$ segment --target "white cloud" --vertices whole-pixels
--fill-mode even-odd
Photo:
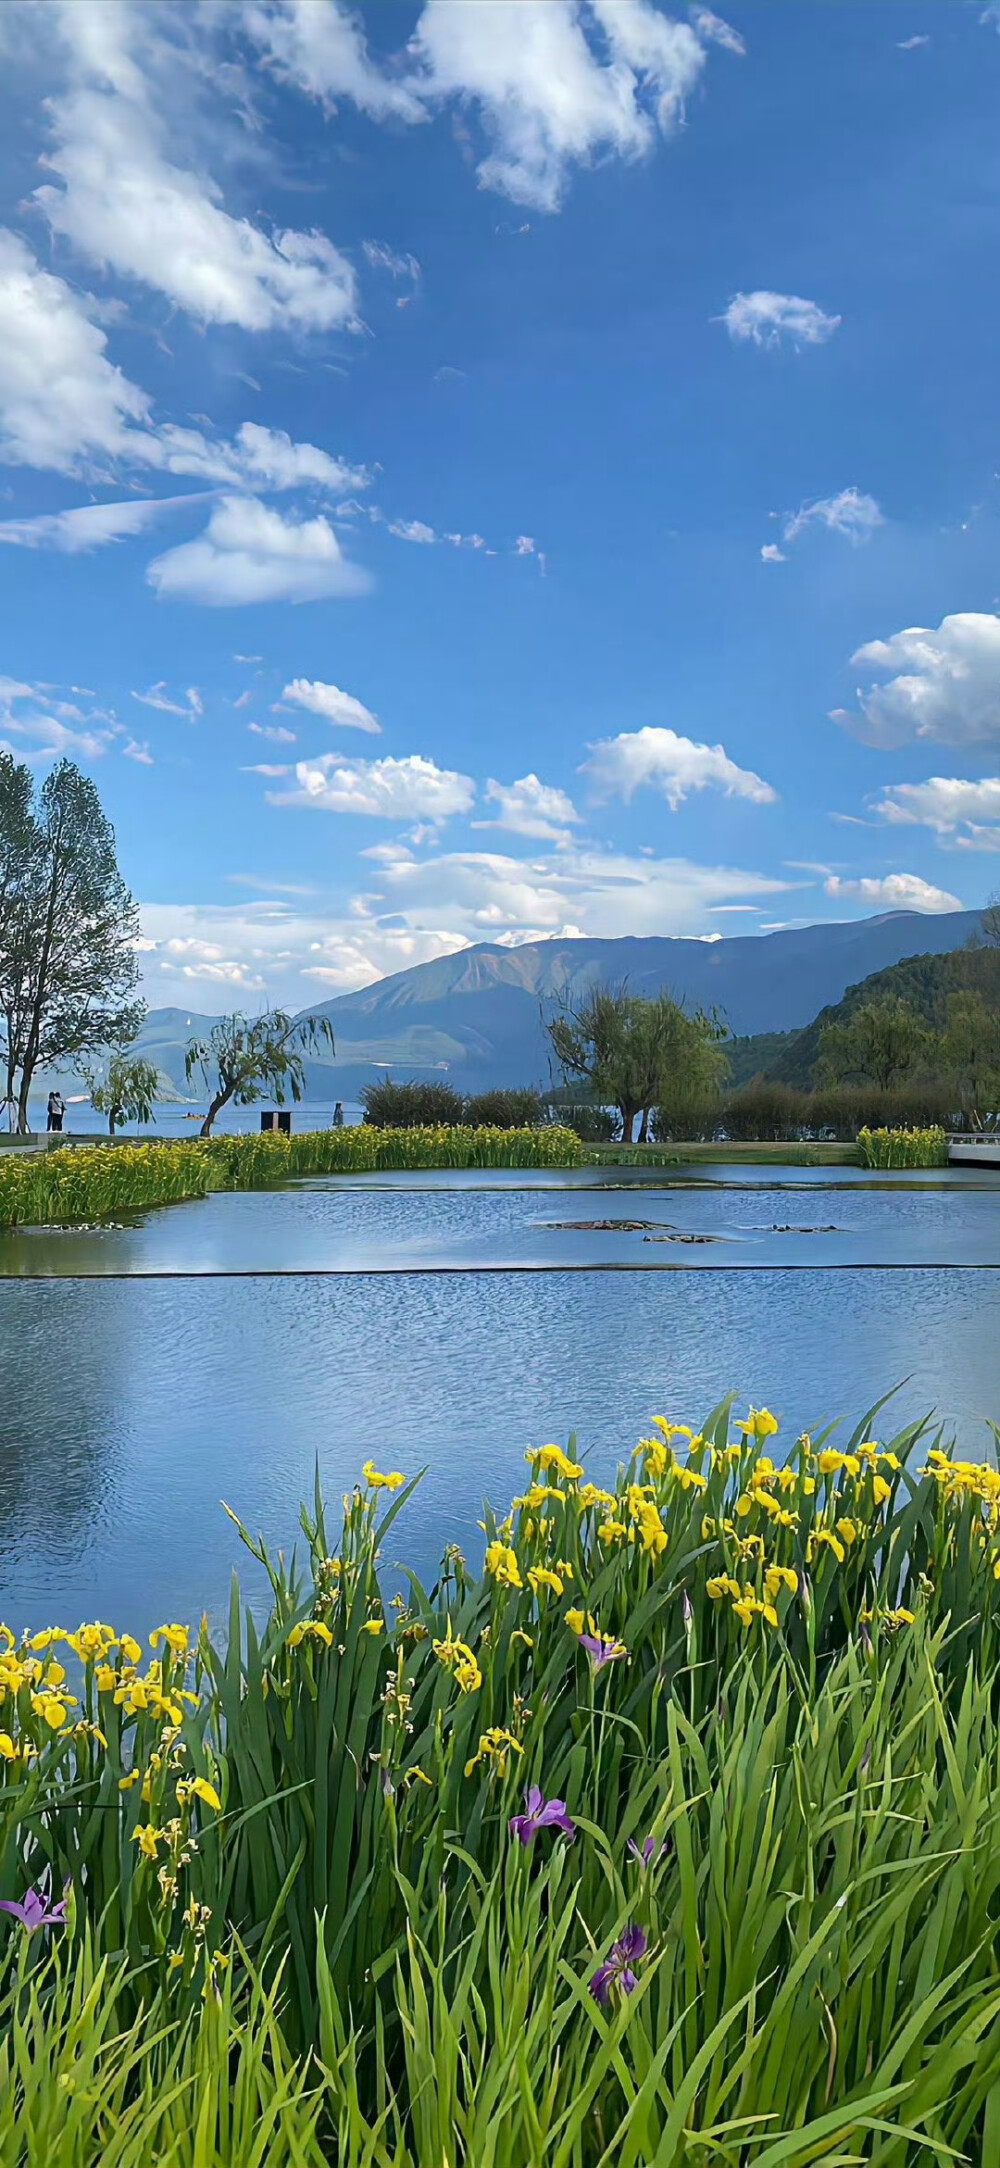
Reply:
[[[589,163],[600,153],[635,158],[649,154],[657,135],[675,125],[704,65],[704,49],[690,26],[673,22],[644,0],[593,0],[589,11],[607,48],[587,41],[590,22],[573,0],[521,0],[513,7],[500,0],[479,0],[475,7],[451,6],[447,0],[427,0],[412,43],[430,98],[454,97],[475,104],[492,148],[478,168],[481,183],[520,203],[551,211],[559,207],[574,165]]]
[[[308,443],[295,443],[286,432],[247,422],[238,428],[232,440],[208,437],[199,429],[154,423],[149,397],[107,357],[107,335],[95,318],[98,304],[43,268],[19,237],[0,227],[0,461],[104,478],[121,465],[195,477],[235,488],[279,490],[308,485],[338,496],[368,486],[369,471]],[[7,523],[6,539],[37,547],[78,548],[140,529],[123,522],[152,519],[158,506],[195,501],[190,496],[119,507],[83,507],[36,522]],[[122,519],[113,532],[100,530],[118,508]],[[96,540],[84,543],[78,538],[89,531]]]
[[[251,722],[247,727],[249,733],[256,735],[269,742],[286,745],[294,744],[296,740],[296,734],[282,726],[272,726]]]
[[[331,753],[296,763],[297,790],[273,795],[272,803],[405,821],[424,820],[436,823],[469,810],[475,799],[474,781],[459,772],[440,769],[433,760],[417,755],[366,760]]]
[[[277,896],[232,907],[181,903],[147,903],[142,908],[144,985],[150,1002],[203,1002],[211,1010],[224,1007],[227,987],[234,986],[297,1006],[366,985],[381,977],[467,946],[466,937],[451,928],[416,928],[399,921],[390,925],[337,912],[286,904]]]
[[[371,478],[368,470],[335,457],[309,443],[295,443],[286,432],[247,422],[240,425],[231,441],[206,437],[201,431],[162,423],[151,438],[130,445],[132,456],[170,473],[198,476],[228,486],[279,491],[304,486],[317,487],[336,496],[367,487]]]
[[[922,783],[890,785],[871,801],[874,814],[893,825],[920,825],[931,829],[939,838],[966,849],[1000,850],[1000,776],[974,781],[957,778],[933,777]]]
[[[283,517],[254,498],[225,497],[214,511],[204,534],[161,555],[148,566],[147,579],[162,600],[191,601],[216,606],[260,604],[273,601],[302,602],[361,593],[369,586],[366,573],[345,558],[336,534],[324,516],[301,520]]]
[[[581,933],[595,935],[693,933],[705,932],[705,917],[723,903],[762,899],[789,889],[789,882],[731,868],[699,865],[683,859],[655,859],[574,847],[528,861],[490,852],[452,852],[420,860],[401,846],[388,845],[378,858],[378,893],[367,901],[370,910],[401,910],[410,922],[446,920],[470,939],[495,940],[505,936],[527,938],[560,933],[570,924]]]
[[[509,785],[489,780],[485,793],[486,800],[498,808],[492,821],[473,825],[494,827],[541,840],[561,840],[569,827],[581,819],[568,795],[559,788],[543,784],[533,772]]]
[[[763,562],[768,563],[782,563],[787,561],[786,554],[775,543],[762,546],[760,554]]]
[[[822,345],[830,339],[841,323],[841,317],[827,314],[817,303],[800,297],[763,290],[736,293],[721,318],[734,342],[751,342],[759,346],[777,347],[784,339],[796,347]]]
[[[887,910],[916,911],[932,914],[939,914],[962,909],[961,901],[952,894],[934,886],[913,873],[896,873],[881,877],[862,877],[855,879],[843,879],[835,875],[829,877],[824,884],[826,894],[835,900],[857,901]]]
[[[108,458],[127,452],[137,425],[147,422],[149,399],[106,357],[107,335],[92,321],[86,303],[62,279],[42,269],[26,245],[12,233],[0,227],[0,459],[74,473],[95,459],[106,466]]]
[[[0,522],[0,543],[35,549],[46,548],[69,554],[83,553],[144,532],[163,512],[205,500],[203,492],[165,499],[143,500],[136,499],[107,504],[91,504],[56,513]]]
[[[796,514],[787,516],[783,530],[784,540],[795,541],[811,524],[818,524],[845,537],[855,544],[868,540],[876,529],[884,524],[884,517],[877,502],[873,497],[851,486],[832,497],[804,504]]]
[[[696,6],[691,9],[691,20],[694,28],[705,42],[712,43],[737,56],[744,57],[747,49],[744,39],[729,23],[705,6]]]
[[[147,741],[140,742],[130,737],[121,748],[123,757],[131,759],[139,764],[150,766],[155,764]]]
[[[345,97],[376,120],[391,116],[413,123],[427,118],[426,108],[416,90],[397,76],[382,71],[370,58],[362,29],[355,15],[333,0],[319,6],[316,0],[274,0],[271,6],[252,1],[243,10],[244,27],[266,56],[277,74],[328,106]]]
[[[857,690],[858,711],[834,710],[834,719],[867,744],[886,749],[926,740],[957,747],[1000,743],[1000,617],[975,612],[947,615],[937,629],[914,627],[864,645],[852,656],[852,666],[890,675],[888,684]]]
[[[413,520],[397,520],[389,523],[389,531],[398,538],[420,544],[429,545],[435,543],[438,539],[433,528],[422,521],[415,519]]]
[[[373,268],[384,270],[393,279],[407,279],[415,284],[419,282],[422,269],[417,258],[412,254],[395,251],[384,243],[372,240],[365,240],[362,245],[365,258]]]
[[[346,96],[376,119],[390,115],[407,122],[424,121],[438,106],[451,100],[476,111],[490,148],[477,167],[481,185],[543,210],[557,210],[574,168],[603,156],[642,157],[682,119],[685,99],[699,80],[709,43],[743,50],[738,34],[706,7],[697,9],[693,25],[677,22],[643,0],[476,0],[476,6],[426,0],[408,49],[383,64],[371,58],[359,20],[336,0],[320,7],[315,0],[254,0],[244,10],[244,23],[277,72],[326,105]]]
[[[138,58],[155,52],[162,81],[171,49],[157,38],[155,16],[122,3],[109,11],[78,0],[58,10],[58,25],[70,62],[70,87],[48,107],[54,136],[45,162],[58,181],[35,192],[53,228],[88,258],[163,293],[172,303],[203,322],[234,324],[251,331],[316,331],[357,326],[355,276],[351,265],[323,233],[291,230],[267,234],[248,219],[233,217],[223,208],[215,181],[172,162],[166,144],[176,142],[189,88],[185,83],[168,127],[155,109]]]
[[[915,35],[905,40],[897,41],[897,49],[905,51],[912,51],[929,45],[931,41],[929,35]]]
[[[759,776],[734,764],[720,744],[713,747],[690,740],[670,729],[647,726],[634,733],[624,733],[591,747],[591,757],[580,769],[591,777],[597,797],[620,796],[628,803],[638,788],[647,786],[659,790],[674,812],[692,792],[710,788],[721,790],[727,797],[739,797],[761,805],[776,802],[777,792]]]
[[[334,726],[357,728],[369,734],[381,734],[381,726],[377,718],[362,702],[333,684],[297,678],[285,686],[281,696],[282,702],[289,702],[322,717]]]
[[[166,691],[166,681],[158,681],[144,693],[132,690],[130,698],[154,710],[175,715],[190,722],[197,720],[203,713],[202,701],[195,688],[188,689],[185,705],[170,699]]]

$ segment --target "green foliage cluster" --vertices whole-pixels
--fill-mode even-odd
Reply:
[[[387,1129],[446,1126],[460,1126],[464,1120],[465,1108],[462,1094],[443,1081],[397,1080],[386,1077],[362,1088],[360,1099],[366,1125]]]
[[[725,1028],[718,1019],[699,1010],[690,1014],[664,992],[651,999],[630,994],[627,988],[598,985],[575,1007],[569,1006],[546,1024],[553,1055],[567,1081],[583,1085],[594,1103],[618,1108],[623,1145],[632,1145],[636,1117],[642,1117],[638,1141],[645,1142],[652,1113],[656,1108],[662,1135],[670,1122],[677,1134],[689,1133],[693,1112],[717,1096],[726,1071]]]
[[[905,1067],[908,1075],[920,1067],[950,1071],[953,1092],[956,1078],[962,1079],[959,1099],[983,1084],[976,1072],[993,1045],[992,1069],[1000,1067],[995,1034],[1000,1028],[1000,950],[990,906],[984,914],[984,939],[948,954],[910,957],[849,988],[840,1002],[824,1009],[807,1028],[773,1052],[761,1039],[757,1067],[774,1079],[806,1090],[816,1083],[823,1057],[825,1033],[835,1034],[826,1044],[827,1055],[845,1052],[856,1064],[866,1030],[871,1037],[871,1020],[855,1038],[850,1031],[859,1010],[878,1009],[898,1018],[901,1003],[907,1012],[912,1058]],[[975,1060],[971,1077],[968,1062],[970,1020],[973,1028]]]
[[[366,1123],[382,1128],[454,1126],[523,1129],[541,1125],[546,1119],[546,1107],[539,1092],[529,1088],[494,1088],[466,1098],[446,1082],[384,1079],[363,1087],[360,1096]]]
[[[924,2168],[928,2161],[995,2162],[1000,2141],[1000,1475],[955,1458],[925,1425],[878,1445],[871,1415],[838,1444],[828,1431],[777,1454],[766,1408],[733,1427],[727,1402],[694,1434],[662,1417],[606,1490],[556,1446],[533,1452],[525,1489],[501,1522],[488,1512],[482,1571],[449,1546],[433,1587],[410,1573],[395,1605],[379,1577],[412,1485],[367,1463],[336,1538],[318,1498],[303,1518],[305,1566],[288,1565],[242,1531],[271,1584],[266,1617],[233,1598],[227,1640],[168,1624],[143,1648],[112,1625],[13,1639],[0,1656],[0,1886],[5,1904],[65,1893],[66,1918],[29,1933],[15,1916],[0,1931],[0,2160],[13,2168],[507,2168],[835,2168]],[[519,1827],[529,1786],[553,1807]]]
[[[956,1110],[946,1085],[937,1081],[915,1082],[886,1092],[873,1085],[844,1085],[805,1092],[766,1078],[760,1078],[725,1098],[720,1109],[705,1109],[705,1132],[710,1136],[715,1126],[735,1141],[795,1141],[804,1136],[828,1135],[840,1141],[853,1142],[862,1126],[894,1128],[949,1124]]]
[[[948,1163],[946,1134],[939,1126],[920,1129],[877,1129],[873,1131],[865,1127],[860,1130],[857,1141],[863,1163],[871,1168],[886,1169],[927,1168],[943,1166]]]
[[[308,1175],[365,1173],[380,1169],[490,1167],[573,1166],[583,1158],[580,1141],[572,1131],[558,1124],[524,1131],[466,1127],[380,1130],[368,1124],[284,1137],[276,1134],[217,1137],[176,1142],[78,1146],[39,1153],[0,1153],[0,1227],[97,1221],[157,1205],[200,1198],[215,1190],[257,1188]]]

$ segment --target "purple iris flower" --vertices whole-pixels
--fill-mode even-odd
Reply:
[[[589,1981],[589,1992],[603,2007],[607,2007],[612,1984],[617,1984],[623,1993],[631,1994],[639,1983],[633,1965],[643,1957],[648,1945],[647,1935],[641,1927],[630,1923],[610,1951],[608,1959],[600,1966]]]
[[[540,1829],[555,1828],[571,1840],[575,1837],[575,1825],[568,1814],[565,1801],[558,1799],[546,1800],[540,1787],[532,1785],[525,1794],[525,1813],[510,1818],[509,1827],[511,1832],[526,1848]]]
[[[658,1841],[650,1834],[640,1848],[634,1839],[628,1839],[628,1850],[643,1868],[647,1868],[654,1859],[660,1859],[668,1848],[666,1839]]]
[[[8,1900],[0,1901],[0,1910],[20,1920],[29,1935],[46,1926],[65,1923],[66,1899],[64,1898],[53,1905],[49,1904],[35,1888],[29,1888],[22,1902]]]
[[[587,1652],[595,1671],[601,1670],[605,1665],[628,1656],[628,1650],[623,1643],[613,1638],[599,1633],[594,1635],[584,1633],[579,1636],[580,1646]]]

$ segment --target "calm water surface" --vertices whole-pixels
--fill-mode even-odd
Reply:
[[[1000,1414],[1000,1180],[970,1169],[948,1178],[861,1179],[854,1170],[736,1169],[623,1181],[624,1169],[605,1170],[606,1179],[445,1177],[314,1184],[165,1211],[120,1234],[20,1237],[3,1245],[0,1292],[0,1613],[16,1624],[99,1615],[144,1628],[161,1618],[219,1614],[240,1548],[221,1498],[275,1542],[295,1540],[298,1499],[310,1491],[315,1461],[334,1503],[370,1452],[379,1465],[429,1469],[392,1551],[427,1571],[449,1538],[474,1546],[483,1494],[503,1504],[522,1478],[524,1446],[576,1432],[594,1476],[607,1476],[657,1411],[696,1421],[731,1386],[777,1409],[785,1435],[839,1413],[854,1417],[891,1385],[904,1381],[882,1432],[935,1406],[954,1423],[970,1453],[988,1450],[987,1416]],[[652,1220],[654,1228],[582,1230],[553,1222]],[[711,1234],[711,1244],[645,1243],[647,1232]]]

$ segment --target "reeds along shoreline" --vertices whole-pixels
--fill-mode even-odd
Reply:
[[[584,1150],[574,1132],[557,1125],[520,1130],[456,1128],[387,1130],[363,1125],[291,1135],[259,1134],[176,1141],[123,1143],[31,1153],[0,1155],[0,1228],[99,1220],[123,1212],[202,1197],[215,1190],[266,1187],[297,1176],[407,1169],[572,1166],[582,1163]]]
[[[896,1170],[943,1167],[948,1164],[947,1135],[942,1127],[935,1125],[926,1128],[898,1129],[879,1128],[874,1130],[864,1127],[858,1132],[857,1145],[862,1164],[873,1169]]]
[[[271,1589],[262,1626],[234,1598],[225,1641],[169,1621],[144,1647],[108,1624],[0,1639],[0,1884],[10,1919],[0,1950],[0,2160],[17,2168],[51,2160],[272,2168],[534,2168],[792,2168],[850,2159],[878,2168],[921,2168],[932,2159],[995,2160],[1000,2114],[1000,1479],[994,1464],[961,1461],[924,1425],[878,1443],[877,1411],[848,1437],[804,1436],[783,1450],[766,1407],[733,1424],[727,1402],[696,1432],[660,1417],[615,1479],[592,1482],[570,1443],[529,1452],[523,1488],[502,1518],[486,1512],[481,1567],[449,1545],[433,1588],[408,1573],[394,1599],[380,1562],[397,1557],[411,1482],[366,1464],[335,1539],[319,1496],[302,1518],[306,1556],[288,1565],[242,1532]]]

